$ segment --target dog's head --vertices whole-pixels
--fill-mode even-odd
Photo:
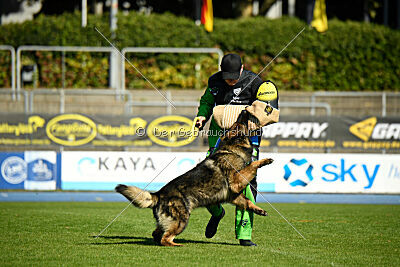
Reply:
[[[245,110],[243,110],[240,114],[236,122],[225,132],[224,136],[221,137],[221,141],[224,141],[224,143],[235,144],[239,144],[251,147],[250,138],[249,140],[251,132],[248,127],[249,113]]]

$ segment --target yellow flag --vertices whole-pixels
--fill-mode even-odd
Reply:
[[[313,27],[319,32],[323,32],[327,31],[328,27],[328,22],[326,14],[326,7],[325,0],[315,0],[315,5],[313,13],[313,19],[311,25]]]
[[[205,30],[209,32],[212,32],[213,30],[213,13],[212,0],[203,0],[203,3],[201,13],[201,23],[204,24]]]

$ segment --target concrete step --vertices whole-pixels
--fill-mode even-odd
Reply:
[[[126,96],[122,99],[118,98],[114,95],[64,95],[64,107],[60,102],[60,95],[35,94],[32,103],[33,113],[40,113],[57,114],[61,112],[68,113],[99,114],[104,114],[121,115],[125,113],[128,100]],[[128,91],[133,101],[142,103],[159,102],[166,106],[158,106],[154,105],[148,106],[132,106],[129,110],[132,114],[145,115],[176,114],[182,114],[190,116],[194,116],[197,112],[200,98],[204,92],[203,90],[159,90],[140,90],[137,89]],[[365,96],[361,95],[341,96],[319,96],[315,97],[315,102],[327,103],[331,109],[331,115],[340,116],[382,116],[382,98],[380,95],[374,96]],[[18,113],[25,112],[29,99],[25,100],[23,95],[17,100],[13,101],[11,94],[0,94],[0,112],[7,113]],[[313,92],[306,92],[283,91],[279,92],[280,102],[294,102],[311,103]],[[400,116],[400,93],[386,97],[386,116]],[[301,114],[309,115],[311,110],[308,108],[298,108],[285,106],[281,108],[281,116]],[[188,107],[170,106],[165,98],[168,98],[173,103],[193,103],[193,105]],[[326,115],[326,111],[321,108],[315,108],[315,115]],[[95,89],[91,91],[95,94]]]

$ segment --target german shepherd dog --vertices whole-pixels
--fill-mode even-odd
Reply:
[[[266,216],[267,212],[254,204],[242,194],[242,191],[256,175],[257,169],[273,162],[273,160],[269,158],[251,162],[252,148],[247,127],[248,111],[243,111],[234,124],[221,139],[219,147],[213,154],[198,164],[194,168],[169,182],[157,192],[151,193],[133,186],[119,185],[114,189],[123,195],[137,207],[142,208],[152,208],[157,225],[152,235],[155,242],[164,246],[182,246],[172,240],[183,231],[188,223],[191,212],[196,208],[227,202],[231,203],[242,209],[253,210],[257,215]]]

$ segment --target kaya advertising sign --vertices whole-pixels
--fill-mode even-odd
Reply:
[[[167,182],[193,168],[199,162],[205,158],[206,153],[195,152],[191,153],[145,152],[147,153],[135,152],[79,152],[67,151],[62,153],[62,163],[61,186],[62,190],[113,190],[117,184],[122,183],[136,186],[150,190],[158,190]]]
[[[15,189],[38,190],[55,190],[57,183],[57,156],[56,152],[48,151],[27,151],[23,153],[0,153],[0,167],[1,171],[0,180],[0,189]]]
[[[0,115],[0,146],[19,146],[46,147],[50,148],[51,146],[80,147],[147,147],[155,145],[169,147],[179,147],[191,144],[196,139],[192,132],[192,119],[184,116],[174,116],[146,117],[145,118],[132,116],[95,116],[91,117],[79,114],[62,114],[53,116],[37,115]]]
[[[332,116],[328,117],[298,116],[284,116],[279,122],[263,128],[263,138],[260,146],[272,147],[295,148],[308,148],[331,149],[335,148],[365,150],[380,150],[384,149],[389,151],[400,152],[400,117],[391,118],[389,117],[382,118],[376,117],[370,117],[366,119],[359,119],[348,117],[336,117]]]
[[[260,158],[272,157],[275,161],[271,164],[259,169],[257,178],[259,192],[324,193],[400,193],[400,155],[358,154],[291,154],[285,153],[279,154],[261,153]],[[173,153],[161,152],[142,153],[136,152],[62,152],[62,190],[113,190],[117,184],[122,183],[133,185],[150,190],[157,190],[174,178],[193,168],[199,162],[204,159],[205,153],[201,152],[183,153],[177,152]]]
[[[207,131],[192,132],[192,117],[181,116],[177,115],[153,117],[149,116],[109,116],[103,115],[89,116],[78,114],[63,114],[54,116],[14,114],[8,115],[0,114],[0,146],[22,146],[36,148],[46,148],[50,149],[56,146],[94,148],[149,147],[153,146],[166,147],[179,147],[199,145],[197,135],[207,135]],[[386,150],[390,152],[400,152],[400,118],[386,118],[372,117],[361,119],[346,117],[282,116],[280,122],[263,127],[263,132],[261,146],[284,148],[353,149],[369,151]]]

